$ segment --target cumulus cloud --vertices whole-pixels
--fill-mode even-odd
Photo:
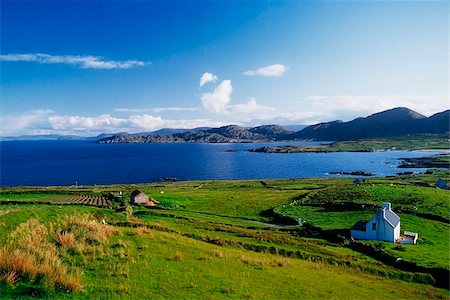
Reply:
[[[203,107],[206,111],[217,114],[232,114],[243,120],[248,120],[255,117],[264,117],[274,111],[274,108],[258,104],[254,98],[251,98],[248,102],[235,104],[230,104],[232,91],[233,91],[231,80],[224,80],[210,93],[202,93],[201,99]]]
[[[231,94],[233,89],[232,87],[231,80],[223,80],[214,90],[212,93],[203,93],[201,97],[202,104],[205,109],[209,112],[217,113],[218,114],[222,114],[227,113],[227,106],[230,101]]]
[[[121,61],[107,60],[101,56],[83,55],[85,56],[77,55],[64,55],[62,56],[36,53],[34,54],[12,54],[0,55],[0,61],[15,62],[35,62],[45,64],[66,64],[76,66],[85,69],[126,69],[148,65],[151,63],[135,60],[129,60]]]
[[[277,77],[281,76],[286,72],[287,68],[287,67],[281,64],[274,64],[265,67],[259,68],[255,70],[249,70],[244,72],[243,75],[248,76],[253,76],[272,77]]]
[[[55,115],[48,117],[48,122],[51,128],[55,130],[63,130],[61,131],[70,130],[81,131],[85,130],[89,131],[98,129],[119,128],[127,124],[127,120],[113,117],[109,114],[104,114],[97,116],[93,117],[73,116]]]
[[[205,85],[205,84],[209,82],[213,82],[217,80],[218,78],[217,76],[212,74],[208,72],[206,72],[201,76],[199,86],[201,87]]]

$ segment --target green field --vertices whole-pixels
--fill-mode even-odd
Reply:
[[[449,171],[436,171],[431,174],[370,179],[366,185],[354,186],[349,178],[236,181],[203,181],[156,184],[83,187],[39,187],[2,188],[0,195],[0,278],[0,298],[30,297],[111,299],[120,298],[182,298],[207,299],[236,298],[240,299],[347,298],[449,298],[449,292],[432,269],[449,270],[449,191],[439,190],[430,185],[439,177],[449,179]],[[420,233],[417,245],[397,245],[384,242],[363,242],[380,250],[384,255],[401,258],[424,270],[419,273],[390,263],[350,246],[345,240],[349,229],[357,220],[370,218],[383,201],[390,201],[394,209],[403,208],[406,212],[400,213],[402,229]],[[128,194],[137,187],[161,203],[159,208],[130,207]],[[124,191],[124,199],[111,199],[107,207],[97,207],[93,204],[74,203],[73,199],[97,199],[115,191]],[[364,209],[336,209],[346,202],[371,205]],[[303,226],[289,225],[292,220],[300,217],[305,222]]]

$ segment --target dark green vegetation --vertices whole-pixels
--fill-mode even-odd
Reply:
[[[440,155],[436,155],[428,157],[416,158],[406,158],[402,159],[404,162],[397,167],[401,168],[449,168],[450,166],[450,156],[448,155],[442,154]]]
[[[374,139],[350,141],[343,141],[314,146],[299,146],[295,145],[279,146],[271,146],[248,150],[254,152],[277,153],[288,153],[311,152],[371,152],[378,151],[401,150],[416,150],[439,149],[445,150],[450,148],[449,138],[448,134],[438,134],[434,135],[403,136],[392,138]],[[448,156],[438,156],[434,160],[448,163]]]
[[[0,250],[0,297],[37,296],[64,298],[263,298],[267,299],[294,298],[449,298],[444,282],[449,270],[449,191],[433,188],[437,178],[449,179],[449,171],[435,171],[430,174],[367,179],[367,185],[353,186],[351,178],[309,179],[253,181],[216,181],[174,182],[161,184],[71,187],[2,188],[0,198],[0,240],[3,246]],[[347,231],[357,220],[370,218],[382,201],[389,201],[400,214],[402,230],[419,232],[418,245],[398,245],[382,242],[350,242]],[[160,202],[160,208],[129,207],[129,193],[137,187]],[[87,206],[83,203],[74,203],[73,198],[105,199],[107,207]],[[114,198],[111,192],[124,191],[124,198]],[[304,221],[302,226],[292,224],[298,217]],[[405,263],[395,264],[399,256]]]

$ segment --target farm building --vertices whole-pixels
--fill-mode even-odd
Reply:
[[[149,200],[149,196],[142,192],[138,190],[134,190],[131,194],[131,203],[134,204],[141,205],[145,205]]]
[[[354,185],[363,184],[365,183],[365,179],[358,179],[358,178],[354,180],[353,183]]]
[[[448,184],[441,178],[439,178],[435,183],[435,187],[442,189],[444,189],[448,190],[449,188]]]
[[[368,221],[358,221],[351,229],[351,236],[356,239],[376,240],[392,242],[395,243],[400,237],[400,220],[399,216],[392,211],[390,203],[383,203],[382,208],[378,210],[373,218]]]

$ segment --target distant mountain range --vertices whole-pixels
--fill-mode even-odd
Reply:
[[[246,128],[235,125],[231,125],[203,130],[193,130],[168,134],[129,135],[113,136],[99,140],[98,143],[154,143],[187,142],[223,143],[242,142],[296,141],[307,140],[338,141],[390,137],[408,135],[443,133],[449,131],[450,123],[450,110],[438,113],[428,118],[408,108],[400,107],[374,114],[365,118],[358,118],[348,122],[336,121],[309,126],[299,131],[293,131],[278,125],[265,125],[252,128]]]
[[[9,140],[87,140],[104,144],[109,143],[163,143],[186,142],[222,143],[245,142],[296,141],[307,140],[338,141],[390,137],[409,135],[442,133],[449,132],[450,124],[450,110],[443,111],[428,118],[408,108],[400,107],[373,114],[364,118],[358,118],[348,122],[339,121],[327,122],[309,126],[301,125],[292,125],[283,127],[278,125],[266,125],[250,128],[246,128],[236,125],[229,125],[217,128],[202,127],[191,129],[172,129],[166,128],[155,131],[130,134],[125,132],[110,134],[105,133],[94,137],[84,137],[72,135],[49,135],[10,137],[3,137],[2,141]]]
[[[294,134],[296,139],[332,140],[334,141],[364,139],[400,136],[404,135],[443,133],[449,131],[450,123],[450,110],[448,110],[435,114],[428,118],[412,110],[403,107],[399,107],[374,114],[365,118],[358,118],[348,122],[337,121],[326,123],[321,123],[310,126]]]
[[[235,125],[228,125],[222,127],[203,130],[192,130],[171,134],[159,134],[137,135],[124,135],[105,138],[98,141],[100,143],[163,143],[186,142],[221,143],[268,141],[290,140],[292,136],[295,132],[286,129],[278,125],[265,125],[247,129],[243,127]]]

